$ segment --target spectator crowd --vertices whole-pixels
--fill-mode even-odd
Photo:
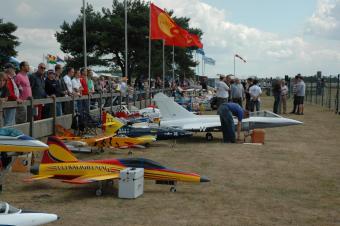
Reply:
[[[87,68],[75,69],[71,67],[64,68],[58,64],[52,69],[46,70],[46,64],[40,63],[36,72],[31,73],[29,65],[25,60],[19,64],[19,69],[16,73],[16,68],[12,63],[7,63],[4,67],[4,72],[0,72],[0,102],[15,101],[18,103],[17,107],[4,108],[3,113],[3,125],[6,126],[27,122],[30,117],[34,117],[34,120],[40,120],[46,118],[51,117],[53,111],[52,104],[41,104],[35,105],[31,116],[31,113],[25,105],[19,105],[24,101],[32,99],[38,99],[62,97],[79,97],[99,93],[120,92],[124,97],[128,91],[127,78],[123,77],[119,80],[115,78],[103,76],[98,77],[94,77],[91,69]],[[59,116],[72,113],[72,111],[76,111],[80,113],[84,113],[89,111],[89,103],[87,99],[84,100],[76,100],[73,107],[71,102],[56,102],[56,115]]]

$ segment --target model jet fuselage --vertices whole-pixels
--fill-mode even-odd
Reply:
[[[147,135],[151,135],[156,136],[157,141],[158,140],[165,140],[183,138],[192,136],[192,133],[181,129],[178,129],[170,127],[139,127],[129,126],[128,125],[121,127],[116,133],[119,135],[124,135],[130,137],[138,137]]]
[[[29,226],[33,226],[45,224],[55,221],[59,218],[56,214],[40,213],[41,212],[26,211],[19,209],[16,208],[4,202],[0,202],[0,225],[8,225]]]

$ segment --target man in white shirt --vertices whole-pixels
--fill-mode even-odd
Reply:
[[[253,81],[253,87],[252,85],[249,89],[250,99],[250,111],[253,112],[256,107],[256,111],[260,111],[260,95],[262,94],[262,90],[261,89],[258,85],[258,81],[256,80]]]
[[[228,102],[229,92],[229,88],[225,81],[226,77],[223,75],[220,76],[220,80],[216,85],[216,89],[217,105],[216,103],[218,109],[222,103]]]
[[[82,96],[82,92],[83,88],[80,81],[80,72],[79,70],[75,70],[74,74],[74,78],[72,80],[73,95],[76,96]],[[78,113],[82,114],[83,113],[83,109],[82,102],[81,100],[77,100],[76,99],[74,108],[78,111]]]
[[[72,80],[72,78],[74,74],[74,69],[72,67],[68,67],[70,68],[67,68],[67,73],[63,78],[64,81],[66,85],[69,97],[71,94],[72,96],[73,91]]]

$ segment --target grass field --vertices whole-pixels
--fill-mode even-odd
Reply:
[[[265,145],[259,146],[240,144],[223,144],[219,133],[214,134],[215,140],[207,143],[204,138],[205,134],[198,134],[189,139],[178,141],[175,147],[171,147],[172,142],[158,142],[148,149],[134,151],[133,156],[150,158],[170,167],[199,173],[210,178],[212,182],[201,184],[178,184],[176,193],[169,193],[169,186],[157,185],[149,181],[145,183],[143,196],[134,200],[117,199],[117,189],[108,189],[101,198],[94,195],[95,185],[75,186],[49,180],[28,184],[22,182],[29,174],[10,173],[6,177],[4,191],[1,195],[1,199],[21,208],[57,213],[62,218],[52,225],[206,225],[316,225],[324,226],[340,225],[340,117],[318,106],[307,105],[304,116],[286,115],[304,122],[303,126],[267,129]],[[100,155],[77,155],[82,159],[127,157],[127,150],[120,150],[114,153],[110,151]],[[273,98],[264,98],[264,109],[271,109]]]

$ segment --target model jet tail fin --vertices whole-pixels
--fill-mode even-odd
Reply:
[[[75,137],[76,135],[69,130],[58,124],[56,126],[57,134],[64,137]]]
[[[110,114],[106,112],[103,112],[103,123],[104,121],[102,128],[103,132],[107,135],[109,134],[113,134],[117,132],[120,128],[124,126],[124,123],[123,123],[118,119],[114,117]]]
[[[160,111],[162,116],[162,120],[170,120],[187,118],[191,118],[198,117],[181,106],[169,97],[162,93],[158,93],[154,96],[154,100]]]
[[[52,136],[48,138],[47,144],[49,145],[49,150],[44,151],[43,157],[41,163],[49,163],[68,162],[77,162],[78,160],[71,152],[62,141],[55,137]]]

